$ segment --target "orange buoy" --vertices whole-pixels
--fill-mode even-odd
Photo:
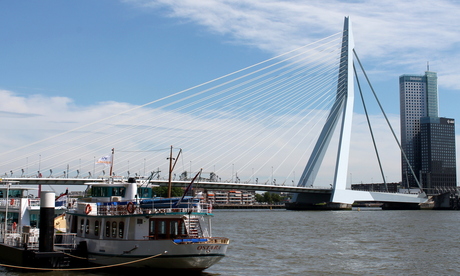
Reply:
[[[132,214],[133,212],[134,214],[135,206],[134,208],[134,204],[133,202],[129,202],[127,205],[127,209],[128,213]]]
[[[90,204],[87,204],[85,208],[85,213],[88,214],[92,211],[92,208]]]

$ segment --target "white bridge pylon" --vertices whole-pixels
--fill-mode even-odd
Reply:
[[[387,202],[420,203],[427,201],[425,193],[419,195],[372,192],[354,191],[346,189],[352,125],[352,120],[354,100],[354,67],[353,63],[354,51],[354,42],[351,24],[349,17],[345,17],[342,39],[342,50],[339,65],[339,72],[335,102],[332,107],[303,173],[298,183],[298,187],[304,187],[313,186],[320,166],[330,142],[335,129],[340,125],[341,129],[340,128],[337,156],[331,195],[330,200],[331,203],[339,203],[352,204],[356,201],[380,201]],[[324,199],[317,198],[306,196],[298,193],[293,199],[293,202],[318,203]],[[338,123],[341,117],[341,124]]]

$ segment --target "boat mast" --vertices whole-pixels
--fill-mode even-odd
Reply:
[[[173,148],[171,144],[170,150],[169,165],[168,182],[168,198],[171,198],[172,186],[172,182],[171,178],[172,174],[172,150]]]
[[[173,146],[171,144],[170,151],[169,161],[169,165],[168,184],[168,198],[171,198],[172,188],[172,173],[176,164],[181,153],[182,149],[181,148],[176,158],[173,158],[172,155]],[[175,160],[174,165],[173,162],[172,164],[173,160]]]
[[[4,227],[3,242],[5,243],[7,231],[7,227],[8,213],[9,197],[9,193],[10,183],[7,183],[6,197],[5,214]]]
[[[110,172],[109,177],[111,178],[113,173],[113,169],[114,157],[114,148],[112,148],[112,152],[110,166]]]

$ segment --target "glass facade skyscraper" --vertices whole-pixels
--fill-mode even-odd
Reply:
[[[454,119],[440,118],[438,114],[438,105],[437,76],[436,72],[426,71],[424,75],[404,75],[400,76],[400,104],[401,136],[401,145],[405,155],[402,153],[402,183],[403,187],[410,188],[418,187],[417,181],[425,188],[434,189],[437,187],[445,187],[456,186],[455,143]],[[441,147],[442,151],[438,151]],[[448,178],[446,174],[450,175]]]
[[[422,186],[430,193],[434,194],[448,190],[452,187],[456,187],[456,162],[455,139],[455,121],[451,118],[443,118],[425,117],[421,119],[421,130],[420,134],[421,148],[421,178]]]

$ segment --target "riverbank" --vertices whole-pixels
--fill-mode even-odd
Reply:
[[[284,209],[286,208],[284,204],[251,204],[253,205],[245,204],[213,204],[213,209]]]

